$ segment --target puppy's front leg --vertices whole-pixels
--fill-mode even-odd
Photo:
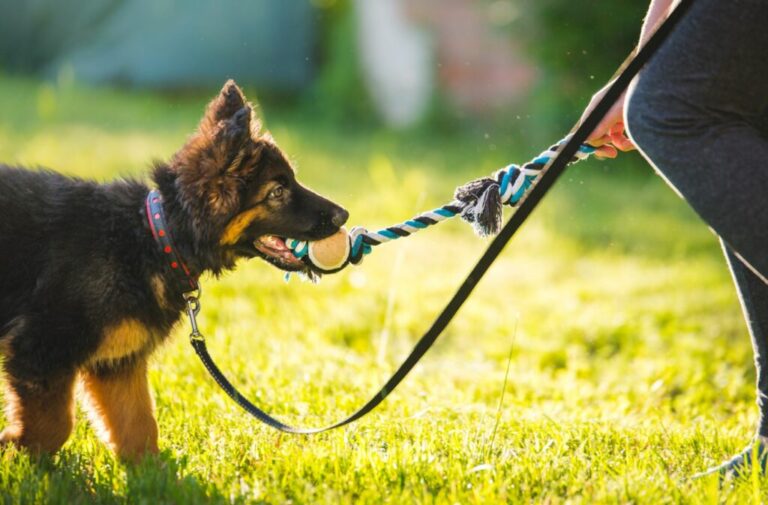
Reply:
[[[106,442],[121,458],[136,462],[145,454],[158,452],[157,440],[158,436],[157,424],[153,414],[153,405],[148,386],[146,359],[125,368],[115,371],[100,372],[88,370],[82,372],[82,381],[89,417]]]

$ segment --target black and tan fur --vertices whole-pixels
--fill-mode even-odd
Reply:
[[[0,165],[0,350],[4,357],[5,395],[7,426],[0,436],[0,444],[12,443],[36,451],[56,452],[67,439],[74,423],[74,389],[78,379],[82,384],[89,415],[112,448],[121,456],[133,460],[148,452],[157,452],[157,427],[147,383],[147,359],[181,316],[183,302],[180,289],[152,236],[145,215],[145,198],[150,187],[142,182],[121,180],[104,185],[38,170],[34,171]],[[168,163],[156,164],[150,178],[163,195],[165,213],[177,247],[193,272],[218,274],[233,267],[239,258],[261,257],[281,268],[294,271],[303,267],[259,250],[254,243],[265,235],[317,241],[336,232],[348,216],[343,209],[299,184],[287,159],[269,136],[262,133],[240,89],[231,80],[209,105],[196,132]]]

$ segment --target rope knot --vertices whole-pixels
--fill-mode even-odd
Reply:
[[[455,199],[462,203],[461,218],[472,225],[475,231],[479,236],[484,237],[497,234],[501,226],[502,214],[502,202],[500,192],[500,186],[497,178],[485,177],[470,182],[457,188],[454,195]]]
[[[371,244],[365,242],[365,238],[368,233],[368,230],[360,226],[356,226],[350,231],[349,236],[351,246],[349,260],[353,265],[359,265],[362,261],[365,255],[369,255],[372,250]]]

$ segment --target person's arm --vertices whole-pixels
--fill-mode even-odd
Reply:
[[[663,20],[667,18],[672,10],[672,6],[680,0],[651,0],[648,12],[644,20],[639,41],[638,47],[642,47],[648,40],[655,30],[655,29]]]
[[[600,158],[615,158],[618,150],[627,151],[635,148],[626,135],[623,117],[623,113],[626,97],[626,90],[613,106],[588,138],[588,142],[598,148],[595,155]],[[661,22],[668,16],[677,0],[652,0],[642,26],[638,48],[644,45],[653,33],[656,27]],[[603,96],[612,82],[610,82],[594,95],[581,118],[582,121]]]

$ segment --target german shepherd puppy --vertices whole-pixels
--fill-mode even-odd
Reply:
[[[75,382],[81,380],[90,418],[119,457],[136,460],[144,454],[157,452],[157,426],[147,380],[147,359],[179,319],[185,307],[181,288],[152,232],[145,205],[150,187],[138,181],[122,180],[103,185],[63,176],[49,171],[32,171],[0,165],[0,349],[4,357],[7,426],[0,435],[0,445],[12,443],[35,452],[56,452],[67,439],[73,427]],[[207,108],[198,129],[168,163],[156,163],[151,178],[160,194],[168,231],[192,275],[232,269],[239,258],[260,257],[282,270],[312,272],[286,248],[284,237],[318,241],[337,232],[349,215],[344,209],[298,183],[290,163],[268,134],[262,134],[251,107],[234,81],[229,81]]]

